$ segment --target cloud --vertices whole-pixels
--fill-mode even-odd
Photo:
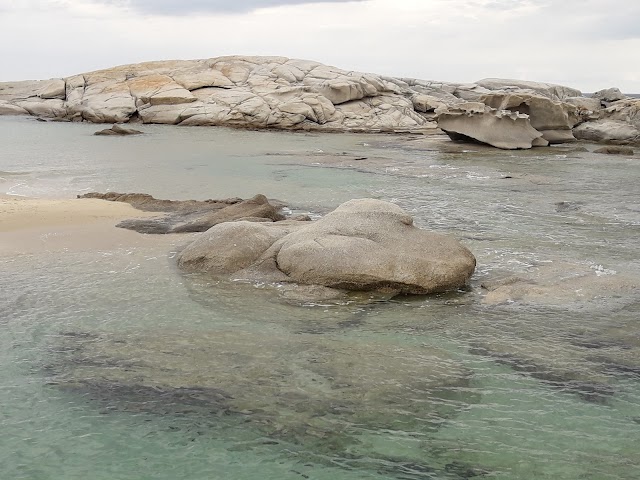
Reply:
[[[346,3],[355,1],[360,2],[366,0],[185,0],[181,1],[171,0],[93,0],[98,3],[128,7],[145,14],[166,15],[186,15],[202,13],[245,13],[257,10],[257,9],[290,5],[297,5],[323,3]]]
[[[363,0],[356,1],[266,0],[185,0],[181,2],[160,0],[0,0],[0,80],[65,76],[112,66],[151,60],[207,58],[225,55],[270,55],[313,60],[350,70],[371,72],[393,76],[460,82],[471,82],[488,76],[554,82],[592,91],[615,85],[627,92],[640,92],[640,74],[632,53],[640,51],[640,3],[627,0],[493,0]]]

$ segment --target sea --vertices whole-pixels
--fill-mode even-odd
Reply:
[[[441,295],[406,297],[356,294],[337,302],[292,301],[281,296],[278,285],[244,283],[181,273],[176,266],[176,255],[195,235],[142,236],[135,243],[91,248],[41,249],[0,259],[0,480],[403,479],[501,479],[632,480],[640,475],[640,157],[596,154],[595,145],[577,144],[521,151],[503,151],[477,145],[459,145],[439,136],[306,133],[141,125],[144,136],[95,137],[96,125],[0,117],[0,193],[40,199],[70,199],[91,191],[142,192],[169,199],[247,198],[260,193],[287,203],[287,212],[306,213],[316,219],[348,199],[370,197],[397,203],[413,216],[418,227],[455,236],[473,252],[479,265],[468,287]]]

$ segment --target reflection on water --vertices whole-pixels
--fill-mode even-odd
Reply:
[[[468,290],[438,296],[385,298],[356,295],[331,305],[284,304],[274,287],[237,284],[177,272],[172,256],[187,239],[146,237],[144,243],[91,252],[77,250],[0,258],[0,343],[1,461],[4,476],[14,479],[262,478],[427,479],[502,478],[630,479],[637,477],[640,432],[640,294],[638,285],[640,212],[635,195],[640,166],[630,160],[565,149],[502,153],[474,146],[472,152],[429,139],[148,127],[149,135],[133,139],[92,138],[93,126],[45,124],[1,119],[0,187],[6,192],[43,196],[72,196],[86,190],[145,191],[164,198],[246,197],[258,192],[287,201],[295,208],[321,213],[348,198],[366,196],[396,201],[413,214],[419,226],[456,233],[477,256],[479,268]]]

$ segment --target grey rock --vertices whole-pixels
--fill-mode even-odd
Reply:
[[[94,135],[101,136],[120,136],[139,135],[144,133],[138,130],[132,129],[128,129],[120,126],[116,124],[109,129],[105,129],[100,131],[95,132]]]
[[[601,90],[593,93],[592,98],[599,100],[606,103],[613,102],[627,98],[619,89],[614,87],[615,88],[610,88]]]
[[[532,127],[542,133],[542,137],[550,143],[563,143],[575,141],[571,131],[579,119],[575,105],[551,99],[544,96],[517,92],[519,93],[493,93],[483,96],[480,101],[493,108],[500,110],[508,110],[528,115]]]
[[[273,224],[240,222],[234,225],[225,223],[212,227],[182,252],[178,262],[183,269],[217,275],[232,274],[235,279],[285,282],[357,291],[387,290],[399,293],[423,294],[450,290],[465,286],[475,268],[475,258],[467,249],[451,237],[424,231],[413,226],[413,219],[396,205],[374,199],[360,199],[347,202],[316,222],[280,222]]]
[[[480,103],[465,103],[446,110],[438,114],[438,126],[454,140],[459,141],[467,141],[471,140],[487,144],[502,149],[529,149],[533,146],[545,146],[549,143],[542,138],[542,133],[532,127],[528,115],[505,110],[497,110]]]
[[[634,155],[634,151],[631,147],[617,146],[605,146],[594,150],[594,153],[614,155]]]

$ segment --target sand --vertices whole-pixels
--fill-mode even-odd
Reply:
[[[153,240],[149,236],[114,227],[122,219],[157,216],[158,213],[141,212],[127,204],[94,199],[66,199],[60,200],[38,199],[0,195],[0,256],[20,254],[28,254],[66,250],[85,250],[111,248],[128,245],[136,246]]]

